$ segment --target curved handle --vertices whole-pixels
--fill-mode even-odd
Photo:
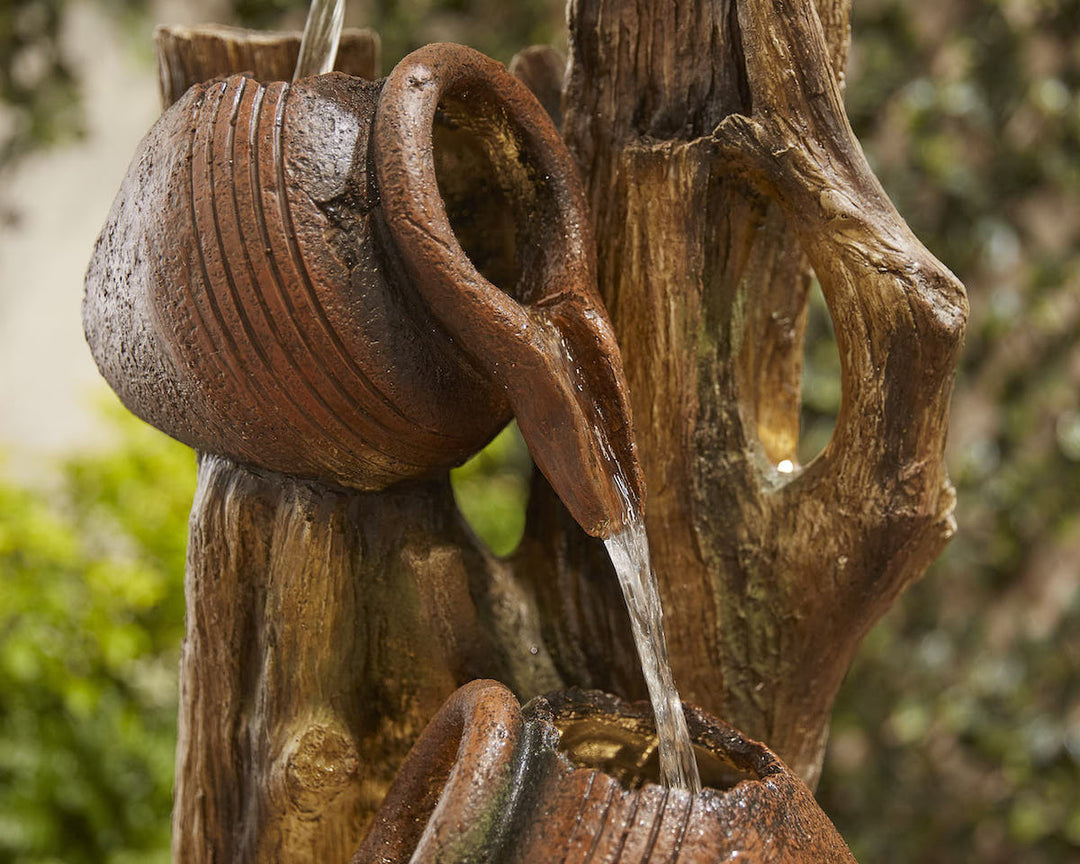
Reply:
[[[638,507],[644,494],[633,438],[628,395],[615,336],[596,291],[595,250],[584,193],[568,151],[537,99],[500,64],[465,46],[435,43],[409,54],[391,73],[380,96],[373,132],[374,161],[385,222],[406,270],[430,310],[474,363],[504,389],[533,457],[577,521],[591,534],[605,536],[621,528],[629,507]],[[527,197],[527,236],[520,248],[518,283],[501,290],[478,272],[451,225],[436,173],[434,128],[443,116],[480,134],[510,179],[510,194]],[[621,470],[622,482],[612,479]]]
[[[352,859],[352,864],[388,864],[392,862],[450,860],[456,848],[483,849],[489,842],[493,822],[507,816],[503,811],[511,794],[514,762],[523,727],[520,706],[509,689],[497,681],[480,679],[460,687],[447,701],[417,739],[388,792],[365,839]]]

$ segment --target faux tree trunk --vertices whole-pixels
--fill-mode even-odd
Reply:
[[[953,493],[943,465],[949,395],[967,313],[963,287],[912,235],[873,175],[845,117],[841,87],[848,35],[846,3],[754,0],[633,4],[618,0],[579,0],[570,4],[571,51],[563,130],[589,186],[597,237],[601,288],[623,351],[648,494],[646,516],[664,601],[671,658],[682,695],[772,746],[811,786],[819,775],[833,699],[861,639],[906,585],[921,575],[953,532]],[[563,677],[622,692],[641,692],[631,667],[608,659],[631,656],[625,631],[610,619],[619,602],[600,549],[561,518],[530,523],[531,565],[520,572],[539,592],[542,619]],[[843,400],[832,441],[808,466],[797,466],[798,412],[809,273],[812,264],[834,320],[841,360]],[[543,554],[544,547],[569,550],[557,560]],[[793,462],[791,474],[777,471],[781,460]]]
[[[348,861],[415,737],[458,683],[493,674],[539,692],[559,684],[534,662],[526,670],[517,658],[530,657],[528,623],[516,631],[521,644],[492,624],[492,606],[515,607],[515,598],[471,584],[471,574],[496,574],[499,565],[478,551],[456,513],[448,481],[408,484],[381,494],[356,493],[245,468],[219,457],[200,458],[197,492],[192,514],[186,584],[187,628],[181,664],[181,709],[173,830],[175,861]],[[502,644],[514,654],[501,657]]]
[[[905,586],[921,574],[951,534],[953,497],[942,462],[950,388],[966,311],[962,287],[912,236],[873,176],[846,121],[840,93],[848,36],[846,3],[827,0],[685,0],[643,4],[617,0],[577,0],[570,5],[570,58],[563,101],[564,131],[589,190],[597,238],[600,284],[623,351],[648,495],[645,511],[664,599],[670,652],[683,696],[772,747],[812,785],[820,770],[832,700],[861,638]],[[174,856],[180,861],[347,861],[411,741],[456,686],[478,676],[501,679],[522,699],[565,684],[599,686],[628,697],[644,693],[622,601],[601,546],[581,532],[539,476],[534,485],[525,539],[511,560],[497,561],[473,537],[457,514],[446,477],[367,494],[247,468],[220,457],[202,456],[191,524],[174,833]],[[810,264],[820,280],[836,326],[843,371],[843,400],[835,434],[821,455],[805,467],[797,465],[799,390]],[[166,33],[159,38],[165,98],[174,100],[188,83],[254,68],[261,77],[289,79],[293,54],[279,49],[275,68],[257,66],[242,34]],[[554,111],[551,55],[540,50],[514,64]]]

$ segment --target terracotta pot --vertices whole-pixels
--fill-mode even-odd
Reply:
[[[604,862],[854,862],[849,849],[803,783],[767,748],[690,705],[685,710],[706,789],[696,796],[656,786],[657,762],[650,708],[642,704],[629,705],[602,693],[571,690],[536,699],[522,710],[508,689],[494,681],[475,681],[458,690],[429,725],[408,756],[352,864],[397,864],[401,862],[491,862],[497,864]]]
[[[196,85],[165,112],[138,150],[94,252],[87,276],[84,315],[87,337],[102,373],[132,411],[192,447],[254,465],[367,490],[444,470],[476,452],[515,414],[537,461],[587,531],[606,534],[621,517],[608,466],[591,428],[602,414],[610,442],[640,496],[621,364],[611,328],[596,293],[593,242],[583,192],[561,138],[534,97],[499,64],[464,46],[433,44],[406,57],[385,81],[372,82],[338,73],[267,85],[240,75]],[[560,352],[573,355],[574,374],[560,370]]]

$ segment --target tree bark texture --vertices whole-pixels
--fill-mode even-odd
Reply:
[[[942,463],[951,383],[967,310],[962,286],[911,234],[873,176],[845,118],[841,88],[849,35],[845,0],[679,0],[641,5],[617,0],[572,0],[563,128],[587,185],[597,237],[600,286],[622,347],[648,495],[646,516],[665,606],[669,651],[683,696],[769,746],[812,786],[820,769],[833,699],[860,640],[906,585],[919,577],[952,533],[953,494]],[[446,477],[368,494],[250,469],[218,457],[202,456],[191,525],[174,834],[174,856],[181,861],[347,861],[411,741],[455,687],[477,676],[504,680],[521,699],[574,683],[638,698],[644,690],[619,589],[601,545],[578,529],[539,474],[534,483],[524,541],[510,560],[494,559],[457,515]],[[842,366],[842,405],[833,439],[811,464],[796,465],[802,348],[812,264],[835,323]],[[225,73],[219,53],[182,36],[159,37],[164,94],[176,94],[182,73],[193,81]],[[554,114],[557,102],[551,55],[535,51],[514,65]],[[285,66],[259,73],[288,79],[291,60]],[[237,50],[228,62],[243,68],[249,57]]]
[[[514,656],[501,657],[502,644],[530,659],[527,625],[516,624],[516,639],[492,623],[492,605],[515,605],[496,589],[471,591],[471,576],[500,566],[475,548],[455,509],[447,480],[402,485],[384,493],[350,492],[242,467],[220,457],[202,456],[192,516],[186,581],[187,625],[181,664],[181,705],[173,838],[176,861],[348,861],[411,743],[459,682],[494,674],[540,691],[558,684],[554,677],[530,679]]]
[[[297,61],[301,40],[301,33],[277,33],[247,30],[216,25],[195,27],[159,27],[155,34],[159,68],[159,89],[163,105],[167,107],[180,98],[190,86],[216,77],[247,73],[260,82],[291,80]],[[371,80],[379,74],[380,42],[372,31],[349,28],[342,31],[335,67],[336,71]]]
[[[570,5],[571,50],[563,129],[589,186],[597,237],[601,288],[623,351],[648,494],[646,516],[665,607],[670,653],[682,695],[769,744],[812,785],[819,774],[832,702],[861,638],[907,584],[919,577],[953,532],[953,494],[943,464],[948,399],[967,312],[963,287],[912,235],[876,181],[847,122],[841,96],[848,35],[846,3],[753,0],[634,5],[616,0],[579,0]],[[636,689],[605,656],[627,654],[626,636],[576,598],[609,592],[605,607],[617,603],[602,557],[564,521],[532,531],[530,543],[551,545],[553,533],[571,553],[531,571],[559,669],[567,678],[624,692]],[[842,366],[842,406],[831,442],[807,467],[797,467],[799,382],[810,262],[820,281],[834,321]],[[784,458],[797,464],[790,475],[776,471]]]

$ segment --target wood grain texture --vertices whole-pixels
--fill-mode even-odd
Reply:
[[[671,657],[682,694],[772,747],[812,786],[819,774],[833,698],[862,637],[906,585],[921,575],[951,534],[954,497],[942,464],[949,396],[966,314],[963,286],[911,234],[869,169],[842,109],[842,70],[848,39],[847,4],[752,0],[630,4],[618,0],[575,0],[570,7],[571,48],[564,132],[587,180],[596,227],[601,287],[623,350],[649,498],[646,515],[665,605]],[[627,639],[596,606],[566,608],[607,580],[601,558],[567,521],[550,518],[530,533],[535,548],[553,544],[569,551],[536,581],[558,667],[568,679],[627,692],[623,665],[603,659],[626,653]],[[787,476],[776,471],[777,461],[796,458],[802,345],[808,283],[805,260],[814,265],[835,323],[843,369],[843,403],[833,440],[813,463]]]
[[[220,457],[202,456],[191,522],[186,586],[187,618],[181,665],[181,703],[173,841],[174,861],[328,862],[348,860],[414,738],[458,684],[478,677],[498,677],[528,691],[557,685],[543,654],[529,652],[532,624],[521,617],[521,603],[493,572],[481,588],[475,577],[499,566],[477,549],[457,515],[447,480],[401,485],[383,493],[353,492],[246,468]],[[509,657],[492,633],[514,648]]]
[[[262,83],[292,80],[298,56],[302,34],[264,32],[212,24],[192,27],[169,26],[157,28],[154,35],[159,67],[159,90],[164,108],[180,98],[189,87],[218,77],[244,73]],[[378,78],[380,61],[380,40],[373,31],[345,27],[342,32],[334,70],[368,80]]]

